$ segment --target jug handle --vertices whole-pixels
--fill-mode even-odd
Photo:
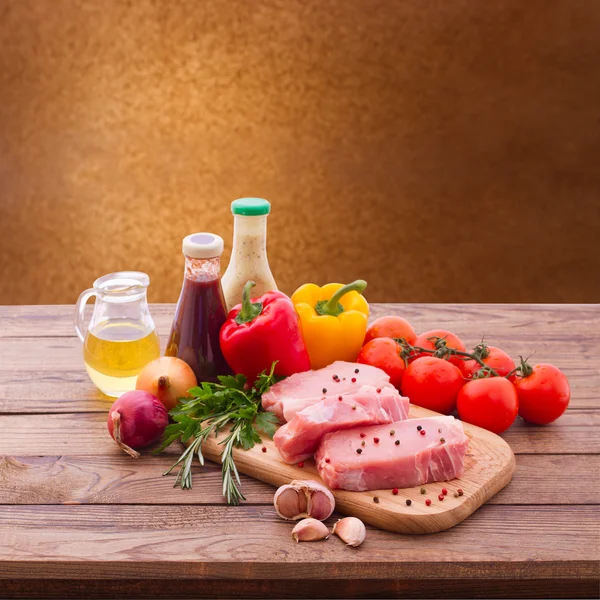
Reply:
[[[81,293],[76,303],[74,320],[74,324],[76,332],[81,341],[84,342],[85,336],[87,332],[87,327],[84,323],[85,306],[90,297],[96,295],[96,291],[92,288],[90,288]]]

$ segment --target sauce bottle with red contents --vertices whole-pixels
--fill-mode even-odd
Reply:
[[[178,357],[188,363],[195,373],[198,381],[216,382],[219,375],[231,374],[231,370],[222,355],[219,336],[221,327],[226,319],[225,302],[220,279],[220,259],[224,246],[223,240],[220,236],[210,233],[195,233],[184,238],[182,246],[185,259],[184,279],[165,355]]]

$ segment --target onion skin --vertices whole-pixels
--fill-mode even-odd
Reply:
[[[197,379],[191,367],[184,361],[176,357],[162,357],[152,361],[145,366],[139,374],[136,383],[136,390],[144,391],[154,396],[163,404],[167,411],[172,410],[179,402],[179,398],[188,397],[188,390],[197,385]]]
[[[168,414],[162,403],[155,397],[147,392],[135,390],[124,394],[114,402],[109,412],[107,424],[109,433],[120,448],[134,458],[139,458],[139,453],[135,451],[151,444],[159,439],[168,423]]]

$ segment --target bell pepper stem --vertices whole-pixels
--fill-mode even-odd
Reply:
[[[261,302],[253,303],[251,301],[251,296],[250,296],[252,288],[256,285],[254,281],[249,280],[244,286],[242,296],[242,307],[235,320],[238,324],[242,324],[250,322],[260,315],[262,312],[263,307]]]
[[[357,280],[353,282],[345,285],[335,292],[333,296],[327,301],[322,301],[317,303],[316,310],[321,315],[327,315],[336,316],[343,312],[343,308],[340,303],[341,298],[348,293],[352,291],[356,291],[361,294],[365,289],[367,285],[367,282],[363,280]]]

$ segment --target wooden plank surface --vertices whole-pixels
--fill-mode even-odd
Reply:
[[[419,332],[435,328],[454,328],[464,342],[477,343],[483,335],[493,344],[492,338],[507,340],[514,336],[534,342],[538,339],[568,341],[567,333],[585,339],[598,339],[597,322],[600,317],[600,304],[412,304],[388,303],[384,304],[370,303],[371,318],[389,314],[398,314],[409,320],[415,329]],[[27,337],[54,336],[74,337],[73,319],[74,309],[73,305],[31,305],[27,306],[0,306],[0,337]],[[171,304],[152,304],[150,310],[160,334],[167,335],[170,328],[175,306]],[[86,314],[91,314],[92,304]]]
[[[60,600],[85,596],[93,598],[156,598],[172,600],[176,588],[177,598],[187,599],[210,598],[250,598],[262,599],[269,595],[275,598],[291,599],[296,598],[436,598],[515,598],[515,586],[500,578],[471,579],[464,576],[458,579],[418,580],[408,578],[387,580],[360,579],[332,580],[322,579],[317,582],[309,578],[302,580],[266,580],[262,579],[228,580],[225,584],[223,579],[204,579],[178,578],[174,585],[173,579],[139,579],[133,577],[125,579],[99,579],[82,581],[75,579],[2,579],[2,594],[12,599],[50,598]],[[518,586],[518,598],[537,598],[546,590],[550,590],[546,597],[571,599],[576,598],[593,598],[597,596],[598,583],[596,578],[578,579],[520,579]]]
[[[519,421],[503,436],[518,456],[513,482],[465,521],[449,531],[418,538],[369,529],[367,543],[357,550],[346,549],[337,538],[311,545],[295,545],[289,536],[292,525],[277,518],[271,504],[273,487],[241,476],[248,503],[240,507],[226,507],[220,494],[220,468],[211,462],[197,472],[194,489],[186,492],[171,487],[172,478],[160,475],[176,456],[177,447],[160,457],[145,455],[136,462],[120,452],[106,434],[106,412],[110,402],[94,390],[83,368],[80,344],[72,331],[72,306],[0,307],[0,596],[34,597],[43,591],[56,597],[106,594],[172,596],[172,577],[179,579],[179,597],[233,595],[248,597],[349,596],[542,596],[570,597],[594,595],[598,588],[600,556],[597,512],[600,493],[600,374],[595,349],[600,341],[599,305],[518,305],[372,305],[372,319],[383,314],[402,314],[420,331],[440,326],[457,332],[468,345],[476,344],[484,334],[488,343],[501,346],[514,357],[536,351],[534,360],[552,362],[562,368],[570,379],[573,399],[566,415],[550,427],[530,427]],[[173,316],[173,305],[154,305],[151,309],[164,343]]]
[[[471,575],[477,577],[561,578],[597,576],[600,530],[596,506],[557,507],[553,506],[520,507],[484,506],[468,520],[445,532],[418,538],[368,528],[367,539],[359,549],[347,548],[337,537],[310,544],[296,544],[290,535],[293,524],[279,519],[273,511],[261,506],[224,507],[214,506],[103,506],[0,506],[0,538],[9,543],[0,545],[0,577],[74,577],[90,579],[106,576],[147,578],[157,576],[157,564],[163,576],[302,579],[306,577],[336,579],[388,579],[409,577],[413,579],[439,579],[459,577],[472,567]],[[555,571],[559,561],[563,572]],[[577,526],[577,535],[573,535],[574,522]]]
[[[176,455],[173,448],[167,455],[148,457],[135,461],[125,454],[74,456],[67,455],[25,456],[4,456],[0,458],[0,504],[42,505],[71,503],[94,504],[226,504],[221,492],[221,466],[208,460],[203,468],[197,467],[194,477],[194,489],[185,491],[173,487],[173,478],[161,476],[174,462]],[[600,456],[556,455],[525,455],[518,458],[512,482],[485,504],[495,505],[559,505],[598,504],[600,484]],[[249,504],[272,505],[274,487],[250,477],[241,474],[243,490]]]
[[[371,318],[386,314],[399,314],[409,319],[418,331],[439,327],[451,329],[460,335],[467,345],[475,345],[484,334],[488,343],[500,345],[515,359],[521,354],[527,356],[534,353],[534,360],[550,362],[562,368],[569,378],[572,390],[570,410],[600,408],[600,372],[593,349],[600,344],[600,329],[597,325],[600,314],[599,305],[581,305],[577,306],[545,305],[383,305],[373,304]],[[106,407],[101,395],[91,386],[83,365],[81,344],[75,335],[72,323],[73,306],[52,306],[48,307],[0,307],[0,413],[23,412],[104,412]],[[153,305],[152,310],[163,346],[169,331],[173,312],[173,305]]]
[[[97,454],[110,456],[119,453],[118,449],[107,434],[106,424],[107,412],[102,413],[42,414],[18,414],[0,415],[0,455],[55,454],[68,454],[73,456]],[[600,411],[567,411],[556,423],[543,427],[526,425],[522,420],[518,420],[502,437],[509,443],[515,454],[591,454],[598,453],[600,446]]]

